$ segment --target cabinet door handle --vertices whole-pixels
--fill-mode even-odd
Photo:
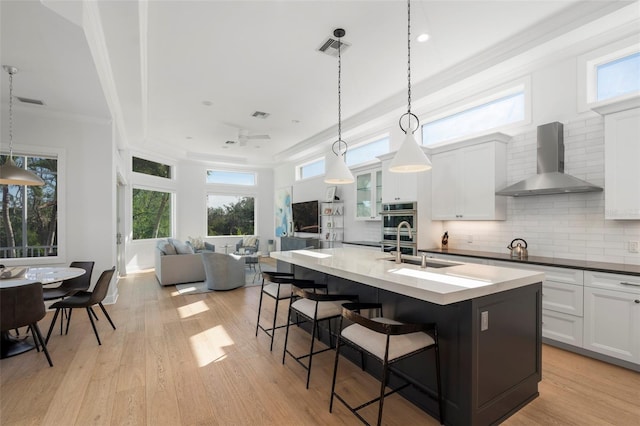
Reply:
[[[626,285],[631,286],[640,287],[640,283],[621,282],[619,283],[622,285]]]

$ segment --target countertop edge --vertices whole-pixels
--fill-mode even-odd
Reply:
[[[526,264],[584,270],[586,271],[599,272],[637,276],[640,276],[640,265],[587,261],[558,258],[550,258],[539,256],[530,256],[525,260],[511,258],[508,254],[490,252],[466,250],[454,249],[445,249],[431,248],[429,249],[420,249],[417,251],[422,252],[440,254],[446,254],[465,257],[470,257],[510,262],[516,264]]]

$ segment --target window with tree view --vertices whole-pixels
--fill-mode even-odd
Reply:
[[[166,238],[171,236],[171,199],[172,201],[171,193],[137,188],[133,188],[132,200],[133,218],[133,240],[161,238]]]
[[[57,173],[58,162],[56,158],[21,156],[14,155],[13,159],[18,167],[22,167],[26,164],[28,170],[32,171],[41,177],[46,183],[42,186],[1,185],[2,196],[1,205],[2,211],[0,221],[0,258],[25,258],[49,256],[58,256],[58,221],[57,214],[58,210],[57,197],[58,184]],[[7,160],[6,156],[2,155],[0,161],[1,165]]]
[[[235,195],[209,194],[207,197],[207,236],[242,235],[254,235],[254,219],[255,215],[254,202],[254,197]]]

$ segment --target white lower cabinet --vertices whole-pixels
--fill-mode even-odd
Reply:
[[[634,363],[640,364],[640,277],[594,272],[585,272],[584,311],[584,331],[583,348]]]
[[[568,344],[582,348],[583,340],[583,317],[562,313],[547,309],[543,309],[542,314],[542,333],[543,337]]]

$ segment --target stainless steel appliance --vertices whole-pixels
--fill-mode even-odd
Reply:
[[[381,214],[382,220],[382,238],[383,251],[387,252],[396,251],[397,239],[397,228],[400,223],[404,221],[408,222],[411,228],[410,231],[404,226],[400,231],[400,249],[402,254],[417,255],[417,229],[418,225],[417,214],[417,202],[407,202],[405,203],[386,203],[382,205],[382,210]],[[408,235],[411,231],[412,238]]]

